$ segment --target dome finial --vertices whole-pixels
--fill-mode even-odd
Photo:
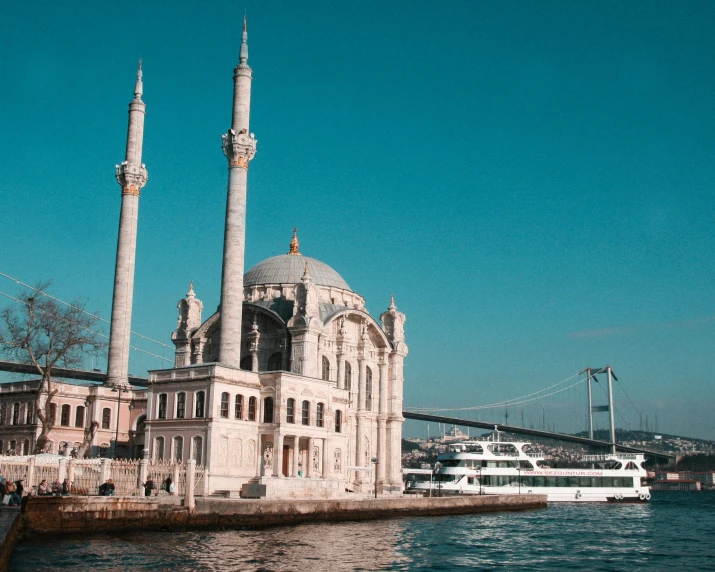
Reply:
[[[288,254],[293,255],[302,255],[299,251],[299,244],[297,236],[297,227],[293,227],[293,236],[290,243],[290,248]]]
[[[395,304],[394,295],[395,294],[392,294],[390,304],[388,308],[390,310],[396,310],[397,308]]]

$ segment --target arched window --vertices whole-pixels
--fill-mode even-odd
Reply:
[[[75,427],[84,427],[85,417],[85,407],[83,406],[79,406],[76,408],[75,423]]]
[[[61,418],[60,422],[61,426],[69,426],[70,422],[71,406],[67,404],[61,406]],[[15,404],[18,405],[20,404]]]
[[[0,455],[4,455],[5,453],[4,448],[3,450],[4,443],[1,439],[0,441]]]
[[[160,436],[155,438],[154,443],[154,460],[160,461],[164,459],[164,437]]]
[[[342,411],[340,410],[336,410],[335,415],[335,431],[336,433],[340,433],[342,429]]]
[[[9,451],[8,451],[10,455],[15,455],[17,454],[16,449],[16,441],[14,440],[10,440],[9,449]],[[51,449],[50,452],[52,452]]]
[[[243,357],[240,361],[240,369],[247,371],[251,371],[252,369],[252,356],[249,356],[251,355]]]
[[[274,413],[274,401],[272,397],[268,397],[264,399],[264,413],[263,418],[264,416],[263,423],[273,423]]]
[[[229,418],[229,399],[230,397],[228,392],[224,392],[221,394],[220,417],[225,418]]]
[[[167,419],[167,409],[168,397],[165,393],[159,395],[158,408],[158,419]]]
[[[286,416],[286,423],[295,423],[295,399],[291,398],[287,399]]]
[[[352,372],[352,370],[350,362],[346,361],[345,362],[345,370],[344,375],[345,389],[349,391],[351,390]]]
[[[110,429],[111,415],[111,409],[109,408],[104,408],[102,414],[102,424],[101,422],[102,429]]]
[[[57,421],[57,406],[55,403],[51,403],[50,406],[50,416],[49,414],[50,420],[52,425],[55,425]]]
[[[204,413],[205,391],[198,391],[195,395],[195,418],[204,418]]]
[[[271,355],[268,361],[268,371],[278,371],[282,370],[282,352],[276,352]]]
[[[322,379],[326,381],[330,380],[330,363],[327,357],[326,356],[322,356]]]
[[[249,399],[248,410],[248,421],[255,421],[256,419],[256,407],[257,401],[256,397],[250,397]]]
[[[239,420],[243,420],[243,404],[244,400],[243,395],[237,394],[235,398],[235,419]]]
[[[30,441],[26,439],[26,440],[23,441],[22,450],[22,454],[24,455],[28,455],[29,453],[30,445]]]
[[[18,403],[14,403],[13,405],[12,420],[12,425],[16,425],[19,424],[19,416],[20,404]]]
[[[34,403],[30,401],[27,405],[27,411],[26,422],[28,425],[33,424],[34,420]]]
[[[192,445],[191,458],[195,461],[197,465],[201,465],[203,458],[203,440],[201,436],[194,436],[192,439]]]
[[[176,462],[183,462],[183,436],[175,436],[173,440],[173,460]]]
[[[366,409],[371,411],[372,407],[372,370],[368,367],[366,367]]]
[[[186,392],[178,392],[176,399],[176,418],[181,419],[185,418],[186,404]]]
[[[318,403],[316,409],[316,426],[319,427],[323,427],[324,425],[324,404],[322,403]]]
[[[309,401],[305,400],[302,403],[302,425],[309,425],[310,423],[310,405]]]

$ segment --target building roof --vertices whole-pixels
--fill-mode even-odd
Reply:
[[[330,266],[316,259],[298,254],[286,254],[272,257],[262,261],[251,268],[244,276],[244,287],[256,285],[273,284],[299,284],[307,266],[311,280],[316,285],[340,288],[348,291],[352,291],[346,281]]]

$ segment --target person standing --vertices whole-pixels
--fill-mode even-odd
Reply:
[[[151,496],[152,492],[156,487],[156,486],[151,477],[152,476],[148,476],[147,479],[146,483],[143,484],[144,490],[147,497]]]

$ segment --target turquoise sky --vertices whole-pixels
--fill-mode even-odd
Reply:
[[[254,71],[252,123],[259,145],[249,175],[246,267],[287,250],[293,226],[298,226],[302,252],[330,264],[364,297],[373,316],[386,309],[391,293],[407,318],[406,405],[450,407],[484,404],[527,394],[574,375],[587,366],[612,365],[631,399],[660,431],[715,439],[715,245],[715,3],[711,2],[248,2],[250,64]],[[127,114],[138,57],[143,57],[147,110],[144,159],[151,176],[141,196],[133,330],[169,344],[177,313],[175,307],[193,279],[207,318],[218,305],[227,174],[219,140],[230,124],[233,68],[237,61],[243,5],[225,1],[77,2],[13,2],[0,7],[0,221],[3,231],[0,271],[30,283],[51,277],[54,296],[87,299],[89,308],[109,318],[120,199],[113,167],[123,159]],[[558,396],[563,416],[553,421],[559,430],[581,429],[585,413],[583,384]],[[138,376],[168,363],[134,352],[129,370]],[[618,408],[635,429],[641,421],[625,395],[617,392]],[[541,423],[541,403],[524,409],[525,422]],[[135,345],[171,359],[171,351],[136,338]],[[0,291],[16,294],[17,286],[0,277]],[[510,410],[510,421],[519,420],[519,407]],[[501,409],[479,418],[504,417]]]

